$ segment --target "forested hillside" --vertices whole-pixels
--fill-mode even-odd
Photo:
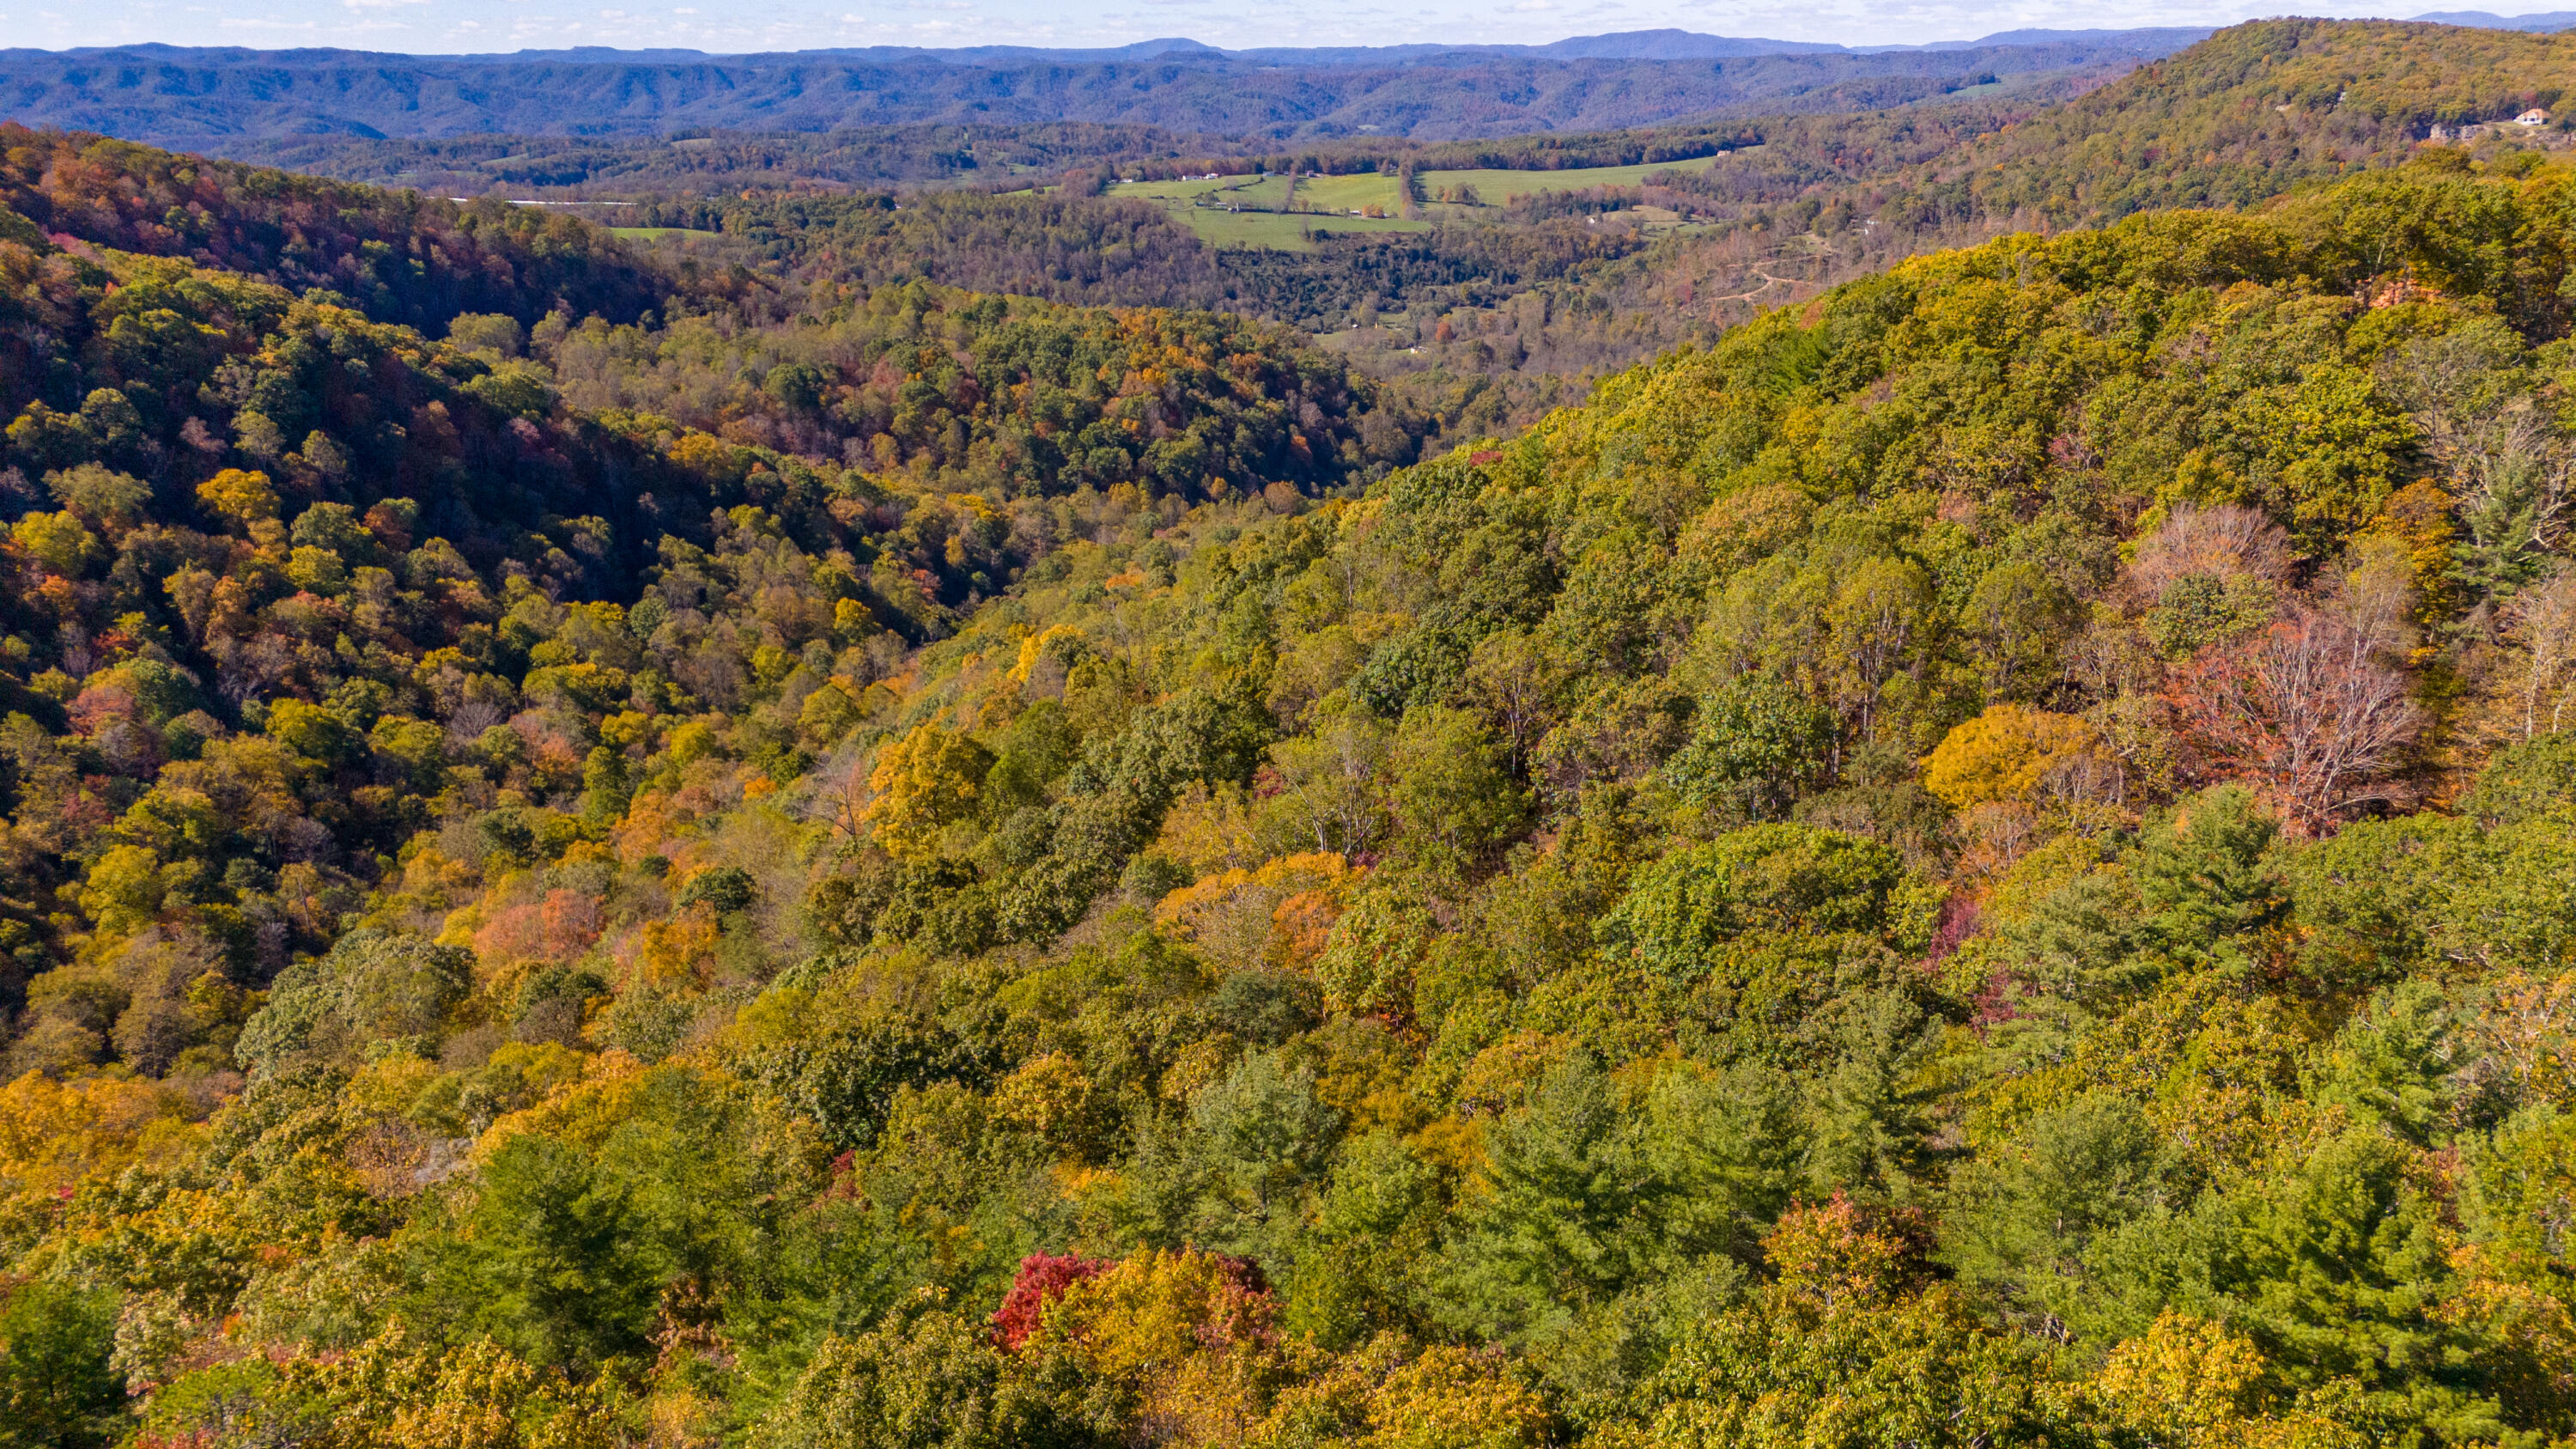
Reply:
[[[1286,147],[1268,138],[1177,133],[1147,126],[963,124],[836,128],[814,133],[699,131],[642,137],[485,135],[433,141],[340,136],[304,136],[227,144],[225,155],[344,180],[480,194],[498,182],[529,198],[646,196],[721,203],[742,191],[963,181],[1003,190],[1026,188],[1029,176],[1093,170],[1154,177],[1195,174],[1243,157],[1277,170],[1348,174],[1409,160],[1422,169],[1490,167],[1562,169],[1693,158],[1758,135],[1737,123],[1697,122],[1642,128],[1430,143],[1380,133],[1308,138]],[[2017,89],[2048,95],[2072,80],[2021,77]]]
[[[2095,32],[2022,44],[1868,53],[1832,51],[1664,60],[1460,53],[1357,65],[1180,55],[1132,59],[997,59],[985,65],[831,51],[739,56],[408,56],[325,50],[261,52],[152,46],[67,53],[15,50],[0,55],[9,115],[28,123],[107,131],[131,140],[219,149],[224,143],[339,133],[421,140],[495,133],[647,135],[683,127],[757,127],[781,131],[972,122],[1019,127],[1071,122],[1289,140],[1369,132],[1440,139],[1648,125],[1715,112],[1837,111],[1904,103],[2002,74],[2082,70],[2112,74],[2187,43],[2194,31]]]
[[[1900,231],[1986,220],[2056,226],[2093,223],[2163,206],[2250,205],[2298,187],[2401,161],[2437,126],[2503,122],[2529,108],[2557,106],[2576,36],[2386,22],[2277,19],[2236,26],[2071,101],[1999,114],[1981,106],[1905,110],[1877,116],[1782,120],[1759,128],[1762,145],[1670,182],[1675,188],[1750,207],[1747,220],[1785,202],[1805,202],[1805,221],[1836,208],[1845,226],[1866,219]],[[2563,146],[2570,118],[2559,117],[2524,139]]]
[[[2014,76],[1932,103],[1829,116],[1777,116],[1605,132],[1430,143],[1392,135],[1200,136],[1129,125],[874,127],[814,134],[397,142],[297,137],[252,148],[302,167],[476,195],[498,184],[533,197],[621,197],[639,204],[590,216],[724,233],[750,249],[692,240],[710,274],[762,262],[866,289],[914,280],[1088,304],[1209,306],[1329,335],[1348,363],[1387,382],[1446,436],[1525,423],[1584,393],[1594,379],[1924,251],[2176,205],[2241,204],[2404,160],[2434,129],[2487,124],[2560,99],[2565,36],[2374,22],[2278,21],[2238,27],[2068,101],[2065,87],[2102,80]],[[1394,236],[1321,235],[1291,250],[1215,243],[1153,209],[1087,194],[1106,181],[1259,168],[1308,176],[1387,172],[1419,203],[1439,200],[1407,177],[1448,169],[1548,170],[1690,159],[1706,165],[1483,208],[1471,218],[1441,208],[1435,229]],[[2491,162],[2567,144],[2568,120],[2469,142]],[[947,183],[896,197],[813,192],[900,181]]]
[[[377,320],[436,328],[460,312],[504,312],[530,324],[557,307],[626,321],[653,305],[665,287],[604,233],[563,217],[492,203],[471,209],[413,193],[353,186],[0,121],[0,205],[11,214],[0,240],[42,253],[48,233],[119,251],[177,258],[296,289],[325,287]]]
[[[2063,224],[2176,205],[2246,205],[2294,186],[2399,158],[2434,125],[2503,121],[2530,107],[2556,108],[2563,94],[2576,36],[2367,22],[2284,20],[2236,27],[2083,99],[2033,118],[1974,153],[1937,161],[1926,190],[1964,184],[1980,209],[1995,214],[2033,212]],[[2007,173],[1989,184],[1971,176],[1999,162]]]
[[[770,214],[796,267],[661,266],[568,219],[441,204],[12,131],[0,290],[0,991],[0,1442],[158,1446],[666,1445],[2541,1446],[2576,1438],[2575,1086],[2576,578],[2566,559],[2576,172],[2441,149],[2244,213],[2175,210],[1916,257],[1619,376],[1520,435],[1419,454],[1432,418],[1284,330],[1213,312],[1097,308],[840,277],[804,259],[884,241],[870,210]]]
[[[494,135],[398,140],[350,135],[292,136],[229,143],[222,151],[235,159],[340,179],[477,196],[499,183],[524,196],[733,193],[819,183],[868,186],[965,180],[999,182],[1033,169],[1042,172],[1161,156],[1182,150],[1213,155],[1233,154],[1241,145],[1221,138],[1183,136],[1152,127],[1077,124],[1018,126],[920,124],[876,127],[839,127],[814,133],[714,132],[635,137]]]
[[[498,174],[548,194],[604,195],[625,184],[645,204],[614,214],[626,220],[726,233],[785,266],[864,286],[918,279],[1074,302],[1211,306],[1328,334],[1363,327],[1334,346],[1448,426],[1524,424],[1611,372],[1927,250],[1976,243],[2009,230],[2090,224],[2158,206],[2257,203],[2283,191],[2403,162],[2434,128],[2493,121],[2559,100],[2566,37],[2419,25],[2285,20],[2238,27],[2071,101],[2043,89],[1826,117],[1780,117],[1593,134],[1442,143],[1347,137],[1296,145],[1099,128],[992,128],[641,143],[491,141]],[[1557,193],[1408,236],[1326,236],[1304,251],[1212,246],[1148,208],[1081,194],[1107,176],[1196,174],[1214,166],[1312,174],[1488,168],[1541,171],[1669,160],[1707,163],[1625,184]],[[786,188],[879,166],[933,166],[991,189],[1010,165],[1049,166],[1061,185],[1049,195],[927,190],[891,196],[824,197]],[[302,164],[357,169],[428,165],[428,150],[373,142],[301,149]],[[2468,143],[2495,165],[2567,144],[2566,120]],[[1654,235],[1635,219],[1669,212],[1686,224]],[[782,188],[738,194],[737,180]]]
[[[2568,146],[2576,118],[2561,114],[2539,128],[2497,124],[2530,108],[2559,106],[2576,37],[2413,24],[2288,20],[2240,25],[2064,104],[2006,99],[1751,123],[1715,162],[1644,185],[1563,199],[1615,222],[1622,210],[1650,205],[1689,213],[1697,224],[1564,276],[1532,277],[1526,285],[1546,295],[1502,304],[1429,296],[1459,346],[1355,361],[1391,376],[1422,367],[1454,377],[1493,376],[1515,400],[1501,415],[1523,420],[1563,392],[1554,379],[1593,377],[1682,344],[1704,345],[1725,328],[1926,251],[1975,244],[2004,233],[2099,224],[2138,212],[2177,206],[2254,206],[2282,193],[2404,163],[2439,128],[2480,125],[2488,134],[2456,144],[2500,167],[2527,165]]]
[[[760,330],[672,295],[660,329],[548,311],[545,290],[510,291],[535,328],[506,313],[455,314],[441,343],[351,309],[345,297],[66,239],[62,251],[2,211],[24,239],[0,240],[0,412],[8,415],[0,481],[14,580],[1,597],[12,811],[0,994],[12,1011],[86,925],[53,909],[101,852],[130,847],[117,823],[165,815],[176,832],[122,857],[146,916],[179,908],[255,981],[337,934],[336,918],[435,814],[450,755],[517,714],[529,688],[597,701],[740,688],[756,650],[804,649],[867,684],[1081,524],[1045,498],[1085,485],[1191,500],[1268,487],[1319,490],[1367,473],[1362,431],[1384,448],[1376,472],[1410,452],[1334,365],[1247,324],[1201,314],[1087,312],[910,287],[858,299],[803,297],[820,312]],[[719,593],[747,587],[786,634],[747,642],[682,606],[683,660],[640,653],[623,618],[643,580],[676,567]],[[163,1009],[149,985],[141,1008],[72,1005],[56,1022],[74,1058],[104,1050],[111,1022]],[[258,741],[262,725],[309,729],[302,754]],[[100,145],[85,159],[97,176],[134,153]],[[597,246],[605,239],[562,219],[545,228]],[[432,255],[445,234],[425,231],[411,247]],[[114,736],[104,756],[68,741]]]

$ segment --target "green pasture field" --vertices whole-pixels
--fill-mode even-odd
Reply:
[[[1657,173],[1705,170],[1719,158],[1707,157],[1684,161],[1547,171],[1483,169],[1418,172],[1418,183],[1423,197],[1436,198],[1443,189],[1463,185],[1473,187],[1482,206],[1503,207],[1511,195],[1577,190],[1597,186],[1632,186]]]
[[[1318,228],[1341,234],[1425,230],[1432,222],[1399,219],[1404,200],[1396,177],[1370,173],[1344,176],[1310,176],[1297,179],[1292,196],[1300,211],[1290,213],[1291,187],[1284,175],[1243,175],[1118,183],[1108,188],[1108,195],[1153,202],[1167,208],[1213,245],[1302,250],[1311,248],[1310,232]],[[1513,195],[1611,185],[1633,185],[1659,172],[1706,168],[1715,157],[1688,161],[1554,171],[1462,170],[1421,173],[1420,186],[1426,198],[1460,184],[1474,187],[1483,208],[1499,208]],[[1373,204],[1390,214],[1381,220],[1351,214]],[[1475,213],[1445,206],[1441,213],[1460,220]]]
[[[1352,217],[1346,211],[1374,200],[1394,212],[1399,200],[1393,177],[1301,178],[1295,192],[1298,201],[1316,209],[1305,213],[1287,213],[1291,190],[1286,176],[1243,174],[1209,180],[1143,181],[1109,187],[1108,195],[1161,203],[1205,241],[1220,247],[1259,247],[1286,250],[1310,250],[1309,231],[1318,228],[1338,233],[1424,230],[1428,222]],[[1330,202],[1316,202],[1307,189],[1317,182],[1335,183]],[[1366,183],[1374,189],[1364,194],[1346,183]],[[1328,204],[1346,214],[1321,214]],[[1357,201],[1338,200],[1345,195],[1364,195]]]
[[[1120,183],[1108,187],[1108,196],[1145,200],[1185,207],[1204,201],[1213,205],[1233,205],[1283,210],[1289,193],[1285,176],[1227,175],[1213,181],[1198,179]]]
[[[1186,207],[1175,211],[1206,242],[1221,247],[1262,247],[1291,251],[1312,250],[1311,231],[1323,231],[1338,235],[1429,230],[1432,224],[1425,222],[1305,213],[1237,212]]]
[[[1297,201],[1313,210],[1348,213],[1372,204],[1382,207],[1390,217],[1400,213],[1402,200],[1397,177],[1370,173],[1344,176],[1316,176],[1301,178],[1296,193]]]
[[[1252,182],[1256,179],[1249,175],[1223,177],[1213,182],[1199,179],[1142,181],[1114,183],[1107,188],[1107,194],[1118,198],[1187,203],[1201,196],[1211,196],[1223,189]]]

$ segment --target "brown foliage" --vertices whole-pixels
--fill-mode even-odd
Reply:
[[[2163,693],[2197,771],[2209,779],[2242,779],[2259,791],[2295,829],[2313,833],[2356,810],[2399,802],[2405,792],[2395,777],[2423,722],[2404,675],[2388,661],[2388,633],[2348,614],[2302,608],[2247,642],[2210,646],[2172,672]]]
[[[2252,576],[2278,584],[2287,580],[2291,556],[2289,541],[2283,530],[2255,509],[2223,504],[2207,508],[2178,506],[2159,530],[2142,543],[2125,576],[2142,601],[2154,602],[2175,582],[2194,575],[2223,579]]]

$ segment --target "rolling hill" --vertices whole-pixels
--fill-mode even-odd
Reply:
[[[7,1443],[205,1449],[1219,1449],[2521,1449],[2576,1436],[2576,917],[2576,577],[2566,532],[2572,172],[2558,156],[2444,151],[2245,210],[2166,210],[1915,257],[1618,376],[1533,428],[1423,455],[1376,388],[1284,330],[1194,311],[1065,307],[900,279],[710,267],[648,314],[578,317],[552,250],[613,281],[641,263],[579,224],[225,167],[116,142],[9,130],[0,254],[0,1378]],[[2256,74],[2331,81],[2353,31],[2257,30]],[[766,199],[768,222],[868,235],[864,209]]]
[[[651,135],[694,126],[793,132],[929,122],[1000,124],[1094,122],[1240,137],[1300,138],[1368,134],[1441,138],[1629,127],[1700,114],[1869,109],[1918,100],[1997,76],[2064,71],[2115,73],[2189,41],[2189,31],[1947,50],[1777,53],[1725,58],[1655,59],[1491,55],[1466,51],[1374,64],[1297,64],[1192,55],[1131,60],[962,64],[922,57],[879,59],[819,53],[644,60],[391,56],[341,52],[196,51],[157,47],[66,53],[0,52],[0,117],[199,150],[252,139],[313,135],[426,138],[474,134]]]

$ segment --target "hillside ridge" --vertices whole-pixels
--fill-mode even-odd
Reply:
[[[2145,40],[2113,36],[1951,50],[1767,53],[1721,58],[1647,60],[1451,52],[1396,64],[1313,64],[1261,59],[1030,60],[968,65],[915,56],[878,59],[828,53],[614,61],[373,56],[353,53],[150,50],[0,54],[0,111],[26,124],[86,129],[152,143],[195,144],[309,134],[421,138],[499,132],[631,135],[705,126],[793,131],[936,121],[1017,124],[1070,121],[1149,125],[1185,132],[1283,137],[1377,134],[1439,138],[1641,126],[1688,115],[1900,104],[1995,75],[2126,67],[2187,44],[2197,33],[2159,32]]]

